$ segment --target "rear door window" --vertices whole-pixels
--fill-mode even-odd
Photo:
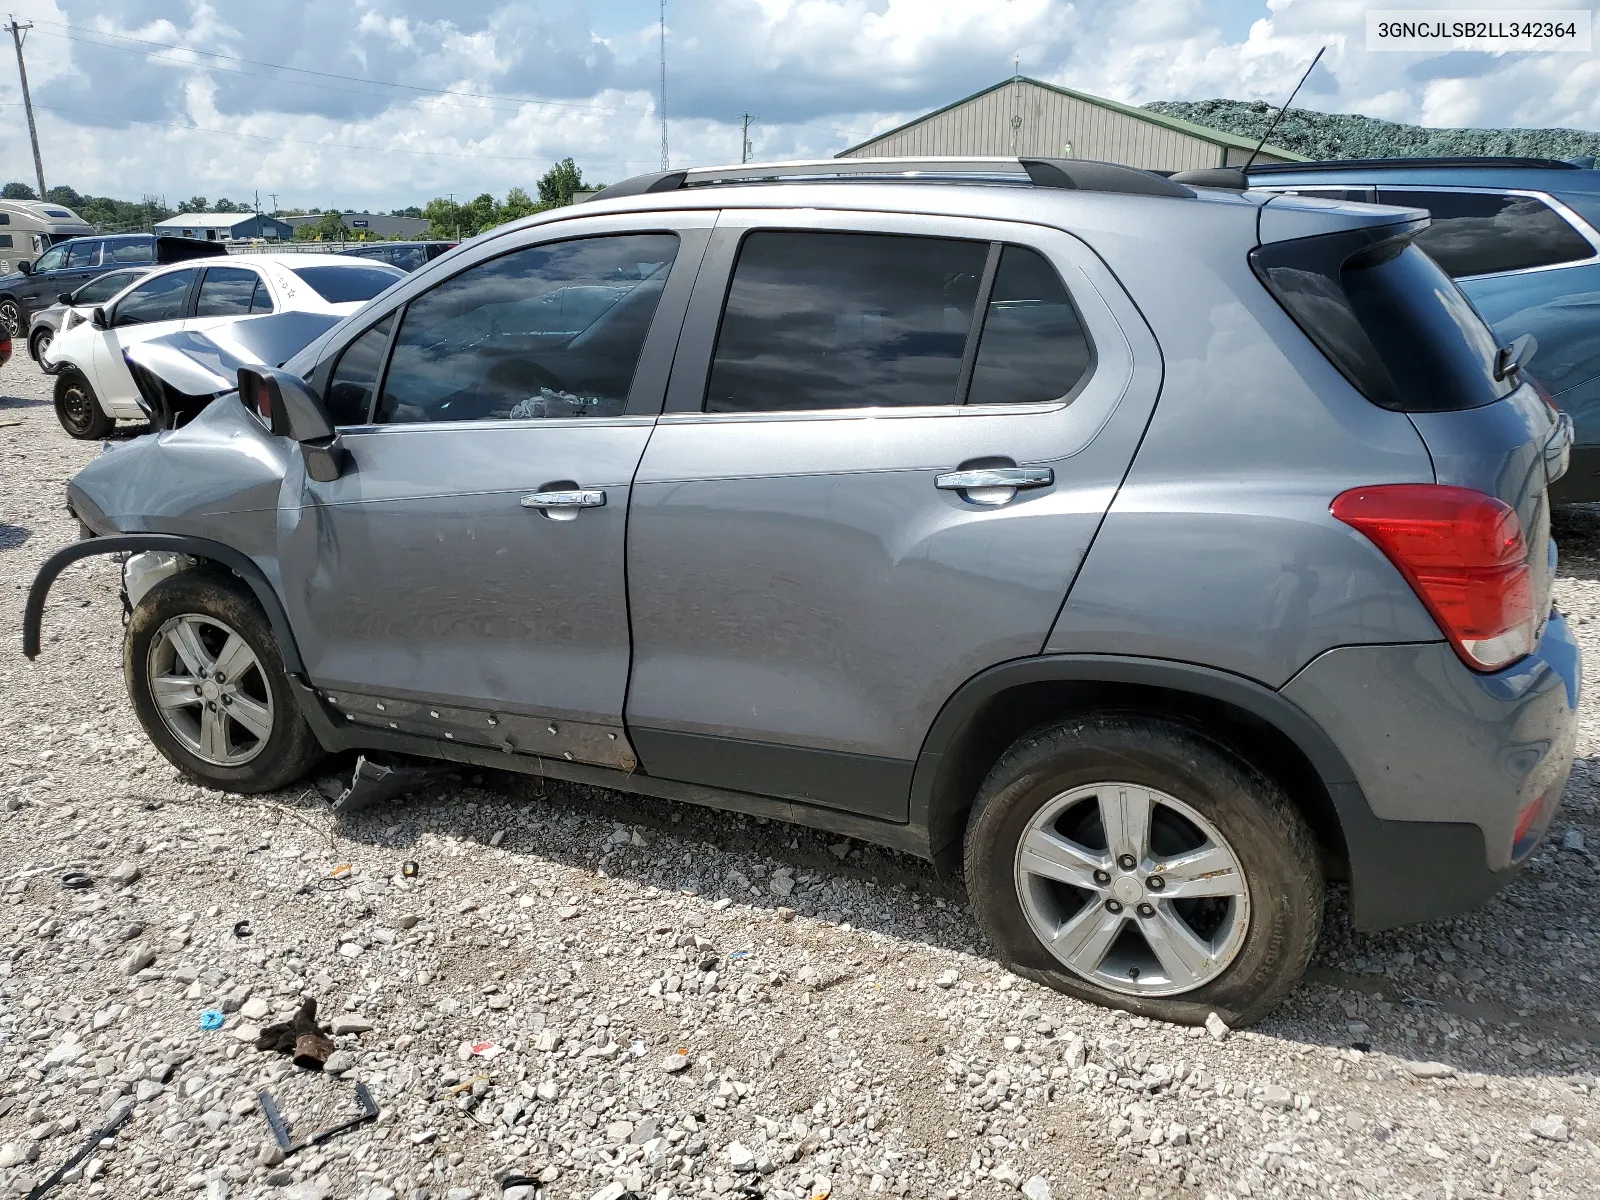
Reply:
[[[260,279],[254,271],[243,268],[226,268],[214,267],[207,269],[201,284],[195,317],[220,317],[246,315],[251,312],[252,298]]]
[[[708,412],[762,412],[959,404],[958,386],[989,246],[986,242],[880,234],[758,230],[743,239],[731,281],[709,376],[705,408]]]
[[[101,276],[78,289],[74,296],[74,305],[86,305],[101,304],[110,299],[140,276],[137,272],[115,271]]]
[[[101,243],[97,241],[75,241],[68,244],[69,251],[66,266],[70,269],[91,268],[100,265]]]
[[[1415,243],[1434,258],[1451,276],[1457,278],[1563,264],[1593,258],[1598,252],[1556,209],[1537,197],[1508,194],[1386,188],[1381,189],[1382,203],[1427,209],[1433,218],[1431,226],[1416,236]]]
[[[154,258],[153,244],[148,239],[130,242],[114,243],[109,256],[110,260],[119,263],[139,263],[152,262]]]

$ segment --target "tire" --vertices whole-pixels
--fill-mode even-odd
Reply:
[[[201,785],[226,791],[252,793],[274,791],[306,776],[324,754],[296,705],[270,625],[253,598],[223,576],[203,569],[179,572],[153,587],[133,610],[124,639],[124,679],[137,716],[154,745],[185,776]]]
[[[45,352],[53,341],[53,331],[45,327],[33,335],[30,344],[32,356],[44,373],[51,375],[57,374],[61,369],[59,365],[52,365],[45,362],[44,357]]]
[[[1316,841],[1304,820],[1277,785],[1218,741],[1170,718],[1117,713],[1085,715],[1032,733],[1017,741],[988,773],[970,813],[964,851],[966,883],[976,917],[1004,963],[1019,975],[1087,1001],[1181,1024],[1200,1024],[1214,1011],[1232,1026],[1255,1022],[1278,1005],[1299,981],[1318,942],[1324,887]],[[1114,847],[1140,844],[1132,835],[1105,836],[1102,812],[1117,821],[1150,811],[1142,860],[1131,871],[1114,857]]]
[[[69,435],[80,440],[96,440],[108,434],[115,426],[115,420],[104,412],[92,387],[81,372],[72,368],[63,368],[58,375],[55,390],[55,411],[59,422]]]
[[[23,333],[20,308],[17,302],[10,297],[0,298],[0,329],[4,329],[13,340],[21,337]]]

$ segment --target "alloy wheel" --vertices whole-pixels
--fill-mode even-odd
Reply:
[[[214,617],[188,613],[166,620],[149,645],[148,675],[152,698],[164,724],[188,751],[210,764],[235,768],[252,760],[266,747],[273,729],[274,709],[271,691],[256,654],[236,631]]]
[[[0,301],[0,324],[13,339],[21,335],[20,312],[15,302],[10,300]]]
[[[1032,819],[1017,847],[1015,881],[1024,914],[1036,936],[1065,967],[1098,986],[1127,995],[1172,996],[1198,989],[1224,972],[1242,948],[1250,923],[1249,893],[1238,856],[1215,826],[1191,806],[1164,792],[1135,784],[1108,782],[1075,788],[1051,798]]]

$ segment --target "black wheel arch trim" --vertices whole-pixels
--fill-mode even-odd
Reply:
[[[1138,685],[1202,697],[1234,706],[1266,722],[1298,748],[1322,782],[1340,824],[1349,860],[1352,920],[1357,928],[1371,930],[1441,917],[1473,908],[1504,882],[1505,876],[1488,871],[1481,829],[1470,824],[1384,820],[1376,817],[1346,758],[1323,729],[1296,704],[1267,686],[1229,672],[1179,661],[1110,655],[1044,655],[1002,663],[975,675],[948,700],[930,727],[914,771],[909,814],[912,827],[924,830],[930,855],[945,873],[959,855],[970,797],[950,794],[945,758],[987,704],[1005,692],[1028,684],[1062,682]]]
[[[31,660],[38,658],[43,613],[48,594],[58,576],[68,566],[87,557],[124,552],[159,551],[184,554],[220,563],[238,575],[249,587],[268,618],[287,672],[300,676],[305,670],[283,606],[262,569],[240,550],[208,539],[182,534],[143,532],[97,536],[68,545],[50,555],[40,566],[27,595],[23,619],[23,654]]]

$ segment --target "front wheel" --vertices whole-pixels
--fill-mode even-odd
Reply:
[[[92,387],[85,376],[75,368],[61,371],[55,389],[55,411],[61,425],[72,437],[82,440],[93,440],[106,436],[114,427],[116,421],[104,412]]]
[[[13,339],[20,337],[22,333],[20,309],[16,301],[8,297],[0,300],[0,327]]]
[[[1232,1025],[1255,1021],[1279,1004],[1299,980],[1317,943],[1324,886],[1315,841],[1302,816],[1270,779],[1200,731],[1164,718],[1106,713],[1076,718],[1026,736],[1002,757],[983,784],[969,821],[965,850],[966,880],[977,918],[1008,966],[1035,981],[1093,1002],[1179,1023],[1200,1024],[1214,1010]]]
[[[190,570],[173,575],[153,587],[133,610],[125,634],[124,666],[127,689],[140,721],[156,748],[185,775],[203,785],[234,792],[255,793],[276,790],[303,777],[322,758],[322,750],[296,706],[272,629],[252,597],[208,571]]]
[[[40,330],[34,334],[31,343],[32,356],[44,373],[53,375],[58,373],[60,369],[59,365],[52,365],[46,361],[46,354],[53,341],[53,331],[47,327]]]

